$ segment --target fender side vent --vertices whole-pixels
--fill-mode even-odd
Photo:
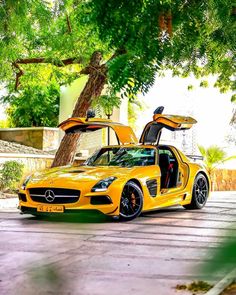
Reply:
[[[149,191],[149,194],[153,197],[155,197],[157,194],[157,180],[155,179],[151,179],[153,180],[148,180],[147,179],[146,184]]]

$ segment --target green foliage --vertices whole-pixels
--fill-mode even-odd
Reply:
[[[206,148],[202,146],[198,146],[200,152],[204,158],[204,165],[210,176],[212,174],[218,165],[225,162],[230,160],[236,158],[236,156],[226,157],[226,155],[225,151],[221,148],[215,145],[209,146],[211,147]]]
[[[138,97],[137,96],[136,100],[129,100],[128,103],[128,118],[129,126],[131,126],[133,130],[136,130],[137,126],[137,123],[138,115],[140,112],[145,110],[146,106],[145,102]]]
[[[60,90],[58,85],[51,84],[47,86],[42,86],[38,85],[25,87],[22,91],[8,95],[9,96],[4,97],[4,102],[9,104],[7,109],[8,119],[11,127],[22,127],[41,126],[56,127],[58,123],[59,107],[59,100]]]
[[[113,112],[114,107],[119,108],[121,103],[121,101],[120,97],[117,96],[111,92],[108,91],[108,94],[99,96],[93,103],[93,107],[101,114],[102,113],[107,116],[111,116]]]
[[[27,87],[29,82],[39,85],[45,85],[54,78],[59,84],[69,83],[77,77],[81,67],[87,64],[93,52],[99,49],[105,53],[106,49],[104,44],[100,42],[97,36],[97,31],[90,19],[90,9],[84,5],[84,1],[71,0],[55,1],[27,0],[16,1],[10,0],[5,0],[0,3],[0,19],[3,20],[0,25],[0,60],[1,64],[0,81],[8,83],[15,80],[15,73],[20,71],[11,65],[20,59],[25,58],[29,59],[34,58],[44,58],[46,63],[36,64],[19,64],[20,68],[25,72],[21,79],[21,88]],[[69,58],[74,58],[74,64],[64,67],[62,60]],[[44,75],[47,70],[48,74]]]
[[[108,60],[108,80],[109,80],[116,93],[122,91],[124,95],[135,100],[135,96],[139,91],[146,93],[154,83],[156,73],[162,73],[164,69],[172,69],[174,75],[185,77],[192,73],[198,78],[211,74],[218,74],[216,85],[223,92],[236,89],[235,73],[236,69],[235,56],[236,32],[236,19],[232,12],[233,1],[229,0],[180,1],[166,0],[131,0],[88,0],[57,0],[53,1],[25,0],[18,1],[6,0],[0,3],[0,49],[0,59],[1,65],[0,82],[15,81],[15,74],[20,70],[13,66],[20,58],[42,58],[50,64],[19,64],[24,73],[20,80],[22,89],[30,84],[47,85],[48,81],[54,80],[59,84],[69,83],[79,75],[80,68],[86,66],[94,50],[99,50],[103,53],[104,61]],[[171,12],[173,34],[169,34],[166,29],[162,30],[159,24],[159,16],[166,16]],[[74,58],[74,64],[64,67],[62,60],[68,58]],[[115,58],[109,59],[115,53]]]
[[[199,78],[210,74],[218,74],[217,86],[223,91],[235,88],[235,66],[236,22],[235,16],[231,15],[233,3],[227,0],[193,1],[181,1],[163,0],[157,1],[147,0],[143,1],[135,0],[131,1],[121,0],[95,0],[87,2],[92,8],[91,17],[97,25],[100,38],[114,50],[122,49],[127,53],[109,62],[109,75],[110,81],[116,90],[124,88],[129,96],[130,92],[137,93],[137,91],[147,92],[153,84],[156,72],[168,68],[172,69],[173,73],[179,76],[186,77],[192,72]],[[167,30],[161,31],[157,21],[160,16],[167,15],[171,10],[173,35],[169,35]],[[130,78],[134,78],[134,86],[127,85]]]
[[[231,98],[231,102],[232,102],[236,103],[236,94],[233,94]]]
[[[225,238],[218,248],[213,251],[211,249],[211,256],[212,258],[210,262],[204,264],[204,271],[209,275],[211,275],[221,270],[228,270],[228,271],[234,267],[236,263],[236,250],[235,252],[236,246],[236,237],[234,231],[229,230],[228,234],[228,238]]]
[[[36,0],[22,0],[20,1],[6,0],[0,2],[0,19],[2,20],[0,24],[0,49],[1,47],[0,56],[1,65],[0,80],[7,80],[12,78],[12,63],[19,58],[31,51],[31,55],[35,55],[35,50],[42,48],[43,42],[39,37],[38,35],[45,31],[45,28],[50,26],[52,19],[51,13],[45,4],[47,2]]]
[[[193,85],[188,85],[187,89],[189,90],[187,91],[191,91],[195,88],[194,87]]]
[[[0,128],[9,128],[10,126],[9,121],[7,120],[0,120]]]
[[[195,281],[187,285],[177,285],[176,288],[178,290],[187,290],[193,292],[206,292],[210,290],[213,286],[207,282],[203,281]]]
[[[204,80],[200,82],[200,87],[207,88],[209,86],[208,81]]]
[[[23,164],[16,161],[6,161],[2,166],[2,168],[0,172],[0,177],[1,189],[5,190],[9,189],[7,190],[13,191],[17,189],[18,187],[19,182],[21,179],[22,178],[24,165]]]

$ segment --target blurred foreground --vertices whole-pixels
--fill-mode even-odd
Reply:
[[[188,284],[197,280],[202,280],[214,284],[219,280],[232,268],[232,264],[227,264],[226,268],[219,268],[222,263],[222,256],[213,256],[222,248],[221,241],[228,237],[230,241],[235,241],[228,231],[229,226],[232,232],[236,233],[236,192],[218,192],[213,194],[206,207],[202,210],[188,211],[181,207],[169,208],[145,214],[131,222],[121,223],[112,221],[103,216],[92,215],[87,217],[80,215],[60,216],[56,218],[51,217],[40,219],[27,215],[20,215],[15,212],[0,212],[0,228],[1,232],[0,255],[0,286],[1,294],[84,294],[102,295],[111,294],[158,294],[163,295],[182,294],[192,294],[186,290],[176,291],[175,286],[182,284]],[[204,273],[205,265],[212,262],[214,257],[214,265],[209,274]],[[227,255],[231,255],[227,249]]]

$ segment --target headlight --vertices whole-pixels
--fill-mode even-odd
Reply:
[[[115,179],[118,179],[115,177],[109,177],[107,178],[106,178],[102,180],[101,180],[93,187],[91,191],[94,192],[101,192],[106,191],[111,184]]]
[[[30,175],[26,177],[22,184],[21,189],[24,190],[25,190],[28,183],[30,181],[31,175]]]

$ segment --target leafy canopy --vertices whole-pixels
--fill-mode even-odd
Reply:
[[[92,23],[88,21],[89,16],[89,12],[83,3],[86,1],[58,0],[53,1],[39,0],[5,0],[0,2],[0,19],[3,20],[0,24],[0,61],[2,66],[0,73],[0,81],[8,84],[15,81],[15,73],[20,72],[13,64],[22,59],[27,59],[27,62],[19,65],[25,74],[21,78],[22,88],[29,83],[37,85],[44,84],[54,78],[55,78],[58,84],[64,84],[72,81],[77,78],[77,74],[81,69],[81,67],[87,64],[92,53],[96,50],[101,50],[105,52],[105,47],[98,37],[96,29]],[[27,63],[33,59],[43,58],[43,62]],[[71,58],[72,62],[65,67],[63,60]],[[9,89],[13,92],[13,84]],[[47,75],[44,75],[45,71],[49,71]]]
[[[92,9],[92,19],[97,25],[101,40],[108,43],[109,47],[114,50],[121,48],[126,49],[126,54],[118,57],[109,63],[109,77],[116,90],[125,87],[128,93],[140,91],[146,92],[154,82],[156,72],[160,72],[164,69],[168,68],[172,69],[174,74],[185,77],[193,72],[197,78],[210,74],[218,74],[216,85],[223,91],[230,89],[236,90],[235,72],[236,66],[235,50],[236,46],[236,26],[235,3],[230,0],[177,1],[171,0],[134,0],[130,1],[122,0],[95,0],[87,2]],[[134,87],[128,83],[131,77],[134,82]],[[161,24],[163,17],[165,22]]]
[[[115,53],[116,53],[108,63],[108,78],[113,88],[117,91],[124,89],[124,95],[134,99],[137,91],[147,92],[154,82],[156,73],[162,73],[164,69],[171,68],[174,75],[187,76],[192,72],[198,77],[210,74],[218,74],[216,85],[223,91],[236,88],[235,72],[236,20],[234,0],[205,0],[201,1],[163,0],[134,0],[130,1],[122,0],[56,0],[52,1],[34,0],[5,0],[0,2],[0,19],[4,21],[0,22],[0,61],[2,66],[0,74],[0,81],[8,83],[15,80],[15,73],[21,71],[13,64],[21,59],[43,58],[45,62],[51,63],[50,67],[44,64],[19,64],[24,73],[21,79],[21,87],[27,86],[29,80],[31,84],[45,84],[45,81],[55,77],[58,84],[68,83],[77,77],[80,69],[87,64],[92,53],[96,50],[103,51],[105,61]],[[67,65],[65,70],[63,60],[73,58],[73,64]],[[44,76],[45,67],[49,70],[50,75]]]

